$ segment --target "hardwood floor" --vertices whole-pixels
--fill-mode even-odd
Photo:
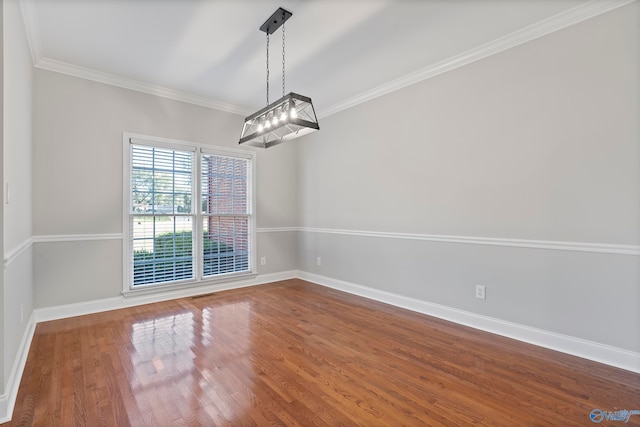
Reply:
[[[253,426],[349,426],[490,425],[494,426],[591,425],[590,412],[596,408],[605,411],[640,410],[640,375],[475,330],[298,280],[289,281],[38,324],[30,350],[12,421],[1,426]],[[630,416],[628,425],[640,425],[640,414]],[[625,421],[604,421],[601,425],[618,425]]]

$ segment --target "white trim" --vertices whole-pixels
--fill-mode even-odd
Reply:
[[[35,312],[32,312],[24,332],[13,364],[6,384],[5,393],[0,396],[0,423],[4,423],[11,420],[20,384],[26,364],[27,358],[36,327]]]
[[[174,291],[183,291],[190,288],[201,288],[205,286],[215,285],[222,283],[226,284],[237,281],[247,281],[257,277],[258,273],[246,272],[238,273],[227,273],[219,275],[202,277],[198,280],[194,279],[188,279],[179,281],[175,281],[157,284],[157,283],[138,285],[134,288],[128,289],[120,294],[126,298],[128,298]]]
[[[636,0],[592,0],[585,3],[475,48],[399,78],[323,109],[318,112],[317,117],[323,118],[389,93],[479,60],[607,12],[631,3]],[[33,0],[20,0],[26,29],[27,37],[35,67],[132,90],[244,116],[249,114],[253,111],[247,107],[235,105],[206,97],[159,86],[72,64],[44,57],[41,48],[41,39]]]
[[[123,132],[123,146],[122,150],[123,177],[122,182],[123,186],[122,190],[122,228],[123,232],[122,247],[122,292],[126,292],[129,288],[129,283],[131,282],[132,270],[131,263],[129,260],[130,252],[130,220],[131,202],[130,197],[132,168],[131,163],[132,139],[145,139],[145,136]],[[161,139],[158,141],[169,142],[169,140]]]
[[[127,297],[122,296],[51,307],[36,309],[32,312],[25,330],[5,388],[6,392],[0,395],[0,425],[11,420],[20,384],[37,323],[125,308],[163,301],[252,286],[268,283],[292,279],[297,277],[297,271],[291,270],[275,273],[258,275],[250,279],[241,280],[224,283],[218,283],[207,286],[147,294]]]
[[[300,227],[266,227],[264,228],[257,228],[256,231],[258,233],[268,233],[287,232],[291,232],[300,231]]]
[[[33,236],[25,240],[12,250],[3,255],[3,267],[6,268],[16,259],[24,252],[30,248],[34,242]]]
[[[33,243],[52,243],[67,242],[90,241],[113,240],[119,240],[123,238],[122,233],[106,233],[102,234],[76,234],[54,235],[43,235],[33,236]]]
[[[7,388],[8,392],[0,396],[0,424],[10,420],[29,349],[37,323],[71,317],[130,307],[174,299],[252,286],[295,278],[299,278],[317,284],[439,318],[456,323],[543,347],[635,372],[640,374],[640,353],[518,324],[441,305],[311,273],[293,270],[276,273],[266,274],[246,280],[193,288],[130,297],[126,298],[122,296],[104,299],[37,309],[32,313],[11,372]]]
[[[318,117],[323,118],[392,92],[439,75],[533,40],[623,6],[637,0],[592,0],[519,30],[474,48],[391,81],[335,104],[318,112]]]
[[[249,108],[228,103],[223,102],[212,98],[176,90],[169,88],[140,81],[93,69],[41,56],[38,60],[33,63],[35,67],[93,81],[165,98],[214,109],[221,111],[246,116],[252,112]]]
[[[609,244],[601,243],[553,241],[466,236],[440,235],[409,233],[400,233],[373,231],[337,229],[306,227],[264,227],[255,229],[257,233],[300,232],[346,235],[352,236],[431,241],[436,242],[469,244],[556,250],[614,254],[640,256],[640,245]],[[103,234],[38,235],[26,240],[4,256],[5,267],[33,243],[46,243],[107,240],[118,240],[123,238],[123,233],[106,233]]]
[[[193,144],[189,144],[183,141],[177,141],[172,143],[171,141],[164,138],[151,139],[151,137],[145,139],[137,138],[133,138],[128,138],[128,142],[130,146],[136,145],[137,146],[143,146],[153,148],[160,148],[170,150],[177,150],[176,145],[180,146],[180,151],[188,152],[194,154],[199,150]],[[124,132],[123,135],[127,135]]]
[[[123,132],[123,146],[126,148],[129,144],[153,146],[162,146],[163,148],[174,149],[178,146],[183,150],[187,151],[202,152],[209,154],[230,155],[255,161],[256,157],[256,151],[243,148],[237,148],[211,145],[198,142],[174,139],[149,135],[140,134],[128,132]]]
[[[256,157],[256,153],[242,148],[235,148],[219,146],[199,145],[199,152],[202,154],[208,154],[220,156],[227,156],[255,161]]]
[[[42,56],[41,39],[34,0],[20,0],[20,2],[26,35],[33,63],[35,65]]]
[[[0,395],[0,424],[5,423],[11,421],[13,411],[13,407],[10,412],[9,409],[9,398],[7,394],[6,393]]]
[[[146,293],[142,295],[121,296],[64,305],[35,309],[35,318],[37,322],[41,322],[125,308],[175,299],[241,288],[296,278],[298,273],[294,270],[258,275],[254,278],[227,282],[162,292]]]
[[[364,286],[311,273],[298,271],[298,278],[324,286],[378,301],[402,308],[436,317],[459,324],[565,353],[634,372],[640,373],[640,353],[561,334],[506,321],[461,310]]]
[[[355,236],[412,240],[419,240],[436,242],[469,244],[498,246],[571,251],[601,253],[640,256],[640,245],[609,244],[601,243],[577,242],[551,241],[520,239],[466,236],[439,235],[370,231],[300,227],[299,231],[312,233],[333,234]]]
[[[250,271],[242,274],[255,276],[257,272],[257,265],[256,244],[257,240],[255,208],[256,204],[256,152],[238,148],[233,148],[209,145],[199,143],[153,136],[123,132],[123,178],[122,247],[123,274],[122,279],[122,293],[128,295],[134,291],[131,284],[130,239],[130,224],[131,208],[130,189],[132,172],[131,167],[131,147],[135,145],[160,146],[164,148],[189,151],[193,153],[192,186],[192,200],[201,200],[200,172],[202,156],[206,154],[237,157],[246,160],[251,164],[248,173],[248,196],[251,206],[250,212],[242,216],[248,216],[250,233],[249,261]],[[195,275],[188,283],[192,286],[204,285],[211,280],[227,280],[223,278],[216,279],[202,276],[200,257],[195,257],[193,266]],[[193,231],[197,237],[202,235],[202,214],[198,207],[193,213],[189,214],[194,220]],[[194,253],[200,253],[200,239],[194,239]],[[161,292],[162,285],[158,285],[158,292]]]

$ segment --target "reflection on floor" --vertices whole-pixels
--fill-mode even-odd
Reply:
[[[12,422],[5,426],[57,425],[101,426],[276,425],[323,426],[356,425],[374,426],[427,425],[590,425],[591,411],[640,410],[640,375],[435,319],[298,280],[288,281],[38,324],[19,391]],[[630,415],[628,425],[640,425],[640,415]]]

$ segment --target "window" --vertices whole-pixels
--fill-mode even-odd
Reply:
[[[252,192],[253,155],[239,151],[220,150],[156,138],[130,138],[125,137],[125,164],[128,171],[125,186],[128,201],[125,205],[125,291],[159,285],[178,285],[213,280],[219,278],[251,273],[253,239]]]
[[[201,187],[202,209],[203,249],[203,275],[207,276],[238,271],[247,271],[249,264],[249,221],[247,197],[248,183],[247,181],[249,162],[245,159],[209,154],[203,154],[201,158]]]

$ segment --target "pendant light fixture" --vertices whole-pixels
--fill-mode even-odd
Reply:
[[[285,141],[289,141],[320,129],[311,98],[291,92],[285,96],[285,29],[284,24],[293,14],[280,7],[259,29],[266,33],[266,107],[246,117],[239,143],[265,148],[273,146]],[[274,102],[269,104],[269,36],[274,32],[282,26],[282,97]]]

